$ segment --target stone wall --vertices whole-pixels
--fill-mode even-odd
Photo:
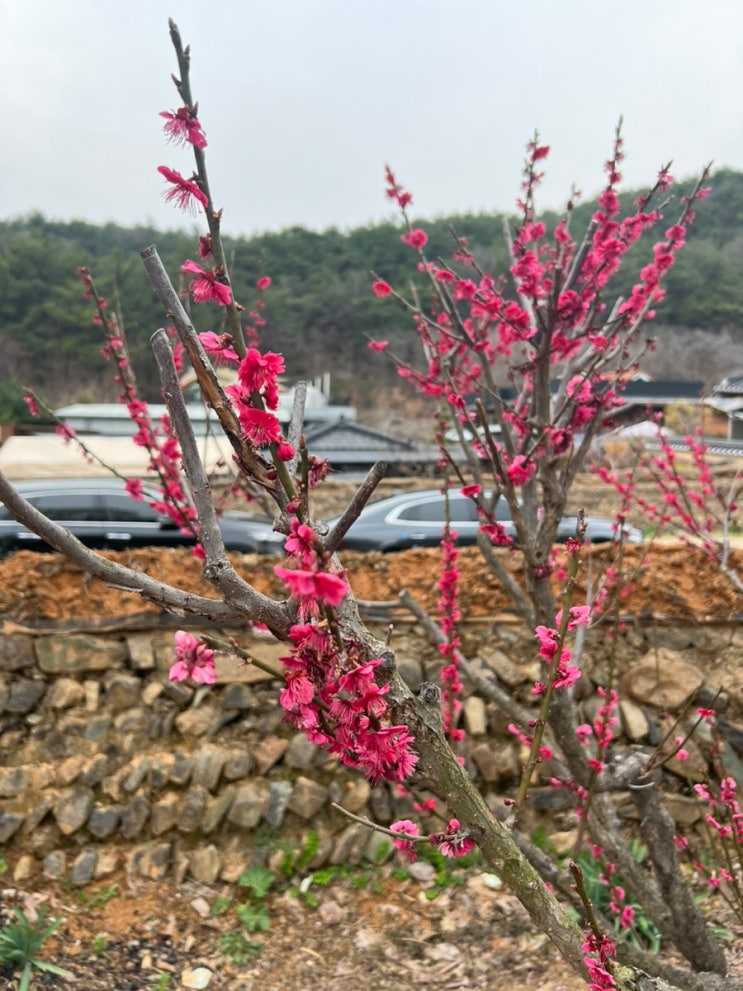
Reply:
[[[306,843],[310,828],[320,835],[313,866],[378,858],[383,838],[331,808],[332,802],[383,824],[411,812],[406,800],[385,783],[374,787],[317,748],[284,722],[277,700],[278,683],[260,669],[219,655],[215,687],[169,683],[174,621],[168,617],[148,618],[74,623],[55,628],[4,623],[0,644],[0,842],[16,883],[23,883],[36,871],[81,885],[123,869],[156,880],[172,874],[206,883],[235,880],[249,863],[268,858],[281,842]],[[618,651],[628,696],[621,709],[626,741],[652,742],[663,707],[680,707],[692,696],[709,699],[720,688],[719,706],[736,682],[743,635],[736,627],[660,630],[635,627],[625,631]],[[502,712],[471,691],[464,700],[467,765],[493,803],[518,779],[521,755]],[[465,633],[465,646],[482,671],[529,699],[530,684],[536,676],[533,640],[527,631],[508,624],[495,633],[483,627]],[[394,634],[400,670],[412,688],[436,678],[441,656],[404,623]],[[585,656],[596,673],[580,685],[586,718],[595,710],[607,644],[601,634],[590,639]],[[254,656],[278,669],[284,646],[244,629],[218,631],[237,638]],[[572,812],[551,807],[556,830],[570,827]],[[555,801],[553,791],[533,791],[534,806]],[[695,774],[704,774],[702,751],[693,753]],[[678,794],[678,817],[693,815]]]

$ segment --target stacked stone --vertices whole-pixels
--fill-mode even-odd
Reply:
[[[7,633],[0,641],[0,844],[7,846],[17,884],[41,867],[47,876],[83,884],[122,869],[157,880],[169,873],[206,883],[235,879],[261,852],[260,836],[290,835],[301,844],[311,826],[321,834],[314,866],[378,858],[385,839],[331,809],[331,802],[385,825],[411,810],[386,784],[373,788],[288,727],[277,704],[277,682],[257,668],[219,654],[216,685],[211,688],[169,683],[167,674],[172,658],[172,635],[158,631],[106,633]],[[737,626],[720,629],[628,630],[618,648],[622,670],[619,744],[653,744],[663,737],[663,712],[681,710],[689,701],[721,707],[736,678],[742,636]],[[467,734],[462,755],[494,806],[519,777],[523,758],[503,713],[479,694],[467,693],[461,714]],[[480,675],[514,692],[523,705],[533,704],[530,687],[539,674],[530,632],[510,626],[493,647],[493,633],[467,646]],[[424,679],[435,680],[442,655],[424,645],[415,631],[396,632],[399,670],[415,691]],[[601,651],[609,649],[599,636],[586,644],[583,666],[587,673],[577,687],[584,720],[590,723],[602,701],[596,690],[605,666]],[[682,766],[666,765],[678,780],[704,781],[709,766],[703,738],[684,743],[691,756]],[[242,643],[256,656],[279,671],[283,645],[239,631]],[[699,813],[691,798],[671,795],[672,814],[682,823],[691,823]],[[733,727],[725,764],[743,785],[743,773]],[[535,809],[569,797],[537,786],[531,796]],[[565,827],[569,829],[571,811],[565,807]],[[647,650],[650,634],[657,645]]]

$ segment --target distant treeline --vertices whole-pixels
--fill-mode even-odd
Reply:
[[[197,228],[191,234],[76,222],[52,222],[37,214],[0,223],[0,407],[11,401],[21,383],[40,389],[54,404],[82,399],[114,399],[115,391],[100,367],[101,330],[91,324],[92,307],[83,297],[76,271],[81,264],[90,268],[103,296],[120,298],[127,336],[144,396],[154,400],[160,391],[149,353],[149,337],[163,322],[162,312],[147,282],[138,251],[154,243],[175,281],[185,258],[197,258]],[[412,251],[400,242],[400,228],[388,223],[344,232],[332,228],[321,233],[299,228],[226,241],[236,299],[249,311],[257,300],[255,281],[265,273],[273,279],[266,298],[264,345],[285,354],[291,380],[332,371],[336,398],[350,398],[362,405],[373,401],[373,393],[395,379],[390,363],[368,351],[367,338],[389,338],[403,357],[416,354],[411,322],[391,301],[376,299],[371,290],[371,271],[400,288],[417,278]],[[658,315],[663,324],[661,347],[673,348],[672,329],[703,329],[737,334],[743,326],[743,173],[722,170],[713,177],[711,196],[700,204],[687,244],[667,281],[668,295]],[[450,259],[454,245],[450,230],[465,238],[481,267],[497,275],[509,271],[500,216],[479,214],[415,221],[429,233],[428,257]],[[618,288],[627,291],[651,247],[650,241],[626,262]],[[221,313],[205,306],[193,313],[200,330],[220,330]],[[691,188],[690,181],[676,187],[658,238],[679,212],[679,198]],[[573,211],[572,231],[582,233],[595,205],[587,202]],[[699,370],[678,364],[679,377],[700,377]],[[638,192],[623,195],[623,205],[629,209]],[[543,218],[551,228],[559,217],[549,213]]]

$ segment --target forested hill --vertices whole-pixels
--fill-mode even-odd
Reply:
[[[0,407],[20,382],[39,388],[54,403],[115,397],[101,369],[100,329],[91,326],[91,311],[75,273],[79,265],[89,266],[102,294],[111,297],[115,283],[121,298],[127,334],[145,397],[155,399],[159,390],[149,360],[149,336],[162,322],[162,315],[143,272],[138,251],[154,242],[173,278],[186,258],[196,258],[197,230],[190,234],[74,222],[53,222],[36,215],[0,223]],[[265,346],[285,353],[290,378],[309,377],[331,370],[338,390],[363,403],[388,375],[388,363],[366,350],[368,336],[395,340],[399,353],[413,345],[409,320],[388,300],[378,300],[371,292],[370,270],[398,286],[405,286],[415,274],[413,252],[400,242],[400,229],[391,223],[344,232],[332,229],[319,233],[300,228],[227,241],[236,298],[249,309],[256,302],[255,281],[263,273],[274,280],[266,296]],[[699,328],[743,334],[743,173],[722,170],[713,177],[711,197],[700,203],[688,243],[667,281],[668,295],[658,316],[665,328]],[[490,215],[465,215],[417,222],[429,233],[428,256],[451,257],[451,228],[465,237],[482,267],[499,274],[508,271],[500,218]],[[200,330],[219,329],[219,312],[202,307],[196,315]],[[589,202],[575,210],[572,230],[582,231],[594,207]],[[691,187],[680,183],[664,215],[670,224],[678,212],[678,198]],[[627,268],[623,290],[628,288],[642,261]],[[637,193],[622,197],[628,210]],[[543,218],[552,226],[558,215]]]

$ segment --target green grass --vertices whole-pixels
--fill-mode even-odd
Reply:
[[[8,923],[0,929],[0,963],[22,971],[17,991],[28,991],[34,970],[53,974],[68,979],[74,976],[62,968],[52,963],[40,960],[38,955],[47,939],[56,931],[62,920],[58,917],[47,924],[46,917],[46,906],[42,906],[39,911],[36,922],[31,922],[19,907],[13,909],[15,920]]]

